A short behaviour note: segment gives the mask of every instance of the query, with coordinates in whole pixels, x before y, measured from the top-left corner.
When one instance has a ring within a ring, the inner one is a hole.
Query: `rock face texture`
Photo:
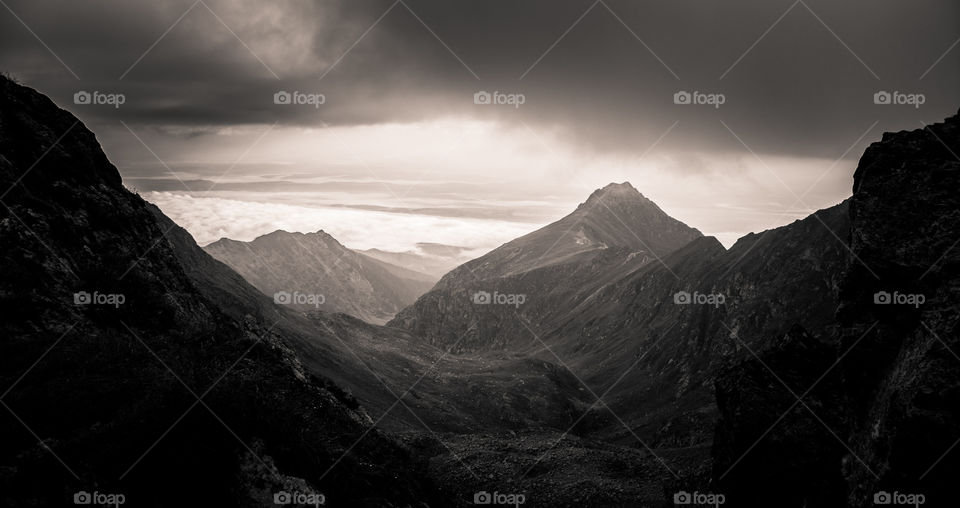
[[[234,273],[202,252],[188,235],[123,186],[116,168],[106,159],[92,132],[41,94],[0,77],[0,183],[3,207],[0,211],[0,303],[6,311],[0,330],[0,402],[0,497],[4,506],[69,506],[76,491],[124,493],[128,506],[262,506],[272,504],[274,491],[323,492],[331,505],[380,506],[425,502],[444,507],[407,449],[377,431],[371,432],[328,475],[327,470],[367,429],[369,420],[353,398],[324,377],[303,367],[293,349],[306,347],[277,331],[266,314],[283,313]]]
[[[716,382],[716,402],[720,410],[712,446],[713,489],[724,494],[732,506],[836,507],[845,506],[846,484],[840,467],[846,448],[831,432],[843,428],[843,397],[839,372],[831,369],[837,359],[835,338],[815,338],[798,325],[781,337],[771,340],[753,356],[734,361],[719,373]]]
[[[839,286],[836,325],[817,341],[799,328],[766,345],[754,356],[728,366],[716,380],[716,396],[720,414],[713,446],[713,483],[739,506],[874,506],[875,494],[923,495],[928,506],[955,505],[953,486],[960,463],[952,448],[960,437],[960,370],[958,322],[960,318],[957,245],[960,240],[960,159],[960,119],[956,116],[922,129],[889,134],[866,150],[855,173],[853,197],[849,200],[850,250]]]
[[[317,310],[345,313],[374,324],[384,324],[400,310],[413,302],[432,287],[434,280],[430,276],[387,263],[348,249],[324,231],[306,234],[277,231],[247,242],[223,239],[203,247],[206,252],[232,268],[254,286],[273,299],[274,294],[290,295],[290,306],[303,311]],[[299,301],[297,295],[307,296]]]
[[[842,304],[838,317],[841,326],[840,349],[852,348],[847,359],[840,365],[851,410],[850,441],[852,452],[845,460],[845,472],[850,484],[850,505],[869,506],[876,491],[923,492],[934,506],[956,503],[956,475],[960,468],[960,452],[948,451],[960,438],[960,299],[960,161],[960,116],[916,130],[888,134],[865,150],[855,174],[850,214],[853,230],[851,244],[853,257],[843,283]],[[922,295],[924,303],[919,303],[912,295]]]

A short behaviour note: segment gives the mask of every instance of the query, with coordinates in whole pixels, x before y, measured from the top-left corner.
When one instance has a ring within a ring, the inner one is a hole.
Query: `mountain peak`
[[[646,201],[646,198],[634,187],[630,183],[626,181],[622,183],[611,183],[601,188],[594,191],[589,197],[586,203],[591,203],[601,199],[605,202],[619,200],[630,200],[634,199]]]

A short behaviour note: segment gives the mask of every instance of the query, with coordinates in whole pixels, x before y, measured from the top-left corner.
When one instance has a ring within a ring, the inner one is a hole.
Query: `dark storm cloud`
[[[0,8],[0,66],[67,105],[77,90],[119,91],[127,96],[122,108],[70,106],[88,123],[187,127],[189,132],[247,124],[355,125],[454,116],[501,118],[517,125],[556,128],[578,147],[640,154],[679,120],[660,147],[706,151],[743,151],[742,141],[758,152],[838,157],[877,120],[880,124],[850,155],[854,156],[881,130],[913,128],[955,112],[960,102],[960,46],[933,65],[960,36],[960,4],[936,1],[749,1],[730,2],[676,1],[432,1],[267,2],[187,1],[151,2],[101,1],[64,3],[33,0],[6,2],[36,37],[9,11]],[[273,94],[279,90],[324,93],[327,102],[318,109],[273,105]],[[525,93],[526,103],[519,108],[474,106],[473,93],[479,90]],[[672,96],[679,90],[725,94],[721,108],[674,105]],[[873,93],[879,90],[926,94],[923,107],[874,105]],[[152,49],[147,49],[192,5],[190,12]]]

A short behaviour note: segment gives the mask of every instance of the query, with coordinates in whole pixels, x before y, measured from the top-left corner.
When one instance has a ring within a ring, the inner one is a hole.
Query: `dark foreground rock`
[[[840,287],[836,329],[817,341],[796,329],[758,354],[730,367],[715,383],[720,416],[715,435],[713,485],[729,494],[734,506],[839,506],[868,507],[892,498],[893,504],[956,505],[955,480],[960,469],[960,335],[960,196],[960,116],[920,130],[887,134],[864,152],[855,175],[853,197],[849,200],[850,252]]]
[[[0,489],[0,506],[69,506],[78,492],[124,494],[128,506],[270,506],[276,492],[324,493],[328,506],[445,506],[423,475],[424,468],[404,446],[378,431],[366,432],[370,421],[350,396],[326,379],[303,368],[290,343],[264,316],[269,304],[254,300],[240,304],[235,294],[254,293],[239,277],[228,281],[237,291],[205,288],[184,261],[203,253],[175,251],[175,241],[164,235],[172,231],[140,197],[123,188],[117,169],[107,160],[93,134],[73,117],[33,90],[0,77],[0,263],[0,305],[6,314],[0,328]],[[229,306],[211,298],[219,292]]]

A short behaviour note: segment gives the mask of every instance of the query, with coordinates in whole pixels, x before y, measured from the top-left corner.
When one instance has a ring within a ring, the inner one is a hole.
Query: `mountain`
[[[452,269],[467,261],[471,258],[469,249],[463,247],[421,242],[416,245],[416,250],[400,252],[385,251],[380,249],[366,249],[358,252],[379,260],[414,271],[430,275],[435,283]]]
[[[414,301],[431,287],[434,281],[430,276],[393,265],[346,248],[323,230],[307,234],[278,231],[261,236],[250,242],[223,239],[203,247],[207,253],[229,266],[262,292],[272,297],[277,294],[289,296],[291,307],[306,311],[315,310],[345,313],[375,324],[383,324],[401,309]],[[304,295],[303,301],[297,301],[298,295]]]
[[[464,363],[484,362],[486,375],[460,373],[456,378],[461,384],[483,384],[472,392],[495,418],[483,420],[490,435],[457,436],[448,442],[458,457],[468,457],[473,468],[495,472],[503,490],[531,492],[560,504],[576,492],[556,490],[551,482],[576,481],[581,490],[596,491],[597,505],[624,503],[627,498],[654,506],[678,490],[709,489],[713,443],[720,416],[714,387],[725,368],[801,324],[818,341],[836,329],[834,315],[848,253],[843,240],[851,233],[847,201],[785,226],[745,236],[727,251],[715,238],[692,234],[689,241],[674,250],[645,258],[632,250],[640,244],[611,246],[617,235],[587,237],[605,244],[572,241],[564,245],[565,253],[550,261],[549,243],[564,244],[564,231],[558,231],[544,243],[514,241],[507,245],[515,249],[532,248],[530,253],[502,248],[467,265],[487,277],[484,284],[465,282],[465,288],[454,288],[455,276],[469,279],[467,267],[454,270],[431,291],[389,324],[395,325],[435,294],[437,307],[448,314],[420,315],[413,322],[441,319],[439,327],[454,326],[466,328],[465,338],[484,338],[480,343],[461,348],[455,337],[434,341]],[[448,322],[451,294],[469,300],[480,287],[506,294],[525,293],[529,300],[519,305],[479,304],[465,327],[455,318]],[[525,392],[530,365],[550,366],[548,371],[569,374]],[[441,483],[485,487],[452,465],[452,471],[438,478]],[[550,412],[528,410],[539,401],[555,401]],[[494,266],[512,266],[504,277],[494,277]],[[634,203],[639,192],[617,192],[618,196]],[[518,430],[546,427],[568,435]],[[547,305],[527,306],[538,298],[549,298]],[[504,472],[495,465],[506,462],[517,466]],[[581,223],[567,220],[566,229],[575,231]],[[510,421],[524,421],[519,429],[509,426]],[[701,298],[715,298],[713,305],[702,304]],[[603,487],[616,484],[616,495]],[[444,367],[440,369],[444,376],[455,376]],[[689,293],[689,304],[677,299]]]
[[[577,436],[642,450],[651,445],[654,456],[626,458],[649,472],[648,481],[666,486],[676,481],[656,460],[663,460],[691,490],[709,485],[711,448],[718,417],[714,386],[718,374],[726,366],[800,323],[817,338],[831,333],[847,251],[842,239],[850,235],[847,201],[780,228],[744,236],[728,251],[715,238],[705,237],[667,216],[628,184],[613,184],[597,191],[572,214],[549,226],[507,244],[450,272],[429,292],[387,325],[406,329],[463,358],[484,358],[490,372],[505,377],[518,371],[503,358],[525,358],[571,374],[575,382],[542,387],[540,399],[566,401],[549,421],[528,414],[527,419]],[[503,295],[524,295],[525,301],[473,303],[477,291]],[[570,459],[566,450],[546,448],[546,471]],[[539,489],[540,485],[521,470],[514,489]],[[502,417],[524,414],[516,404],[501,404],[497,411]],[[490,388],[513,395],[516,388],[505,383]],[[457,452],[473,453],[477,445],[468,441]],[[527,458],[517,452],[505,460],[522,462]],[[650,503],[661,497],[660,492],[643,494]],[[713,306],[696,299],[713,299]],[[693,302],[677,300],[686,294]],[[490,422],[493,430],[503,423]]]
[[[400,312],[388,325],[407,330],[435,344],[458,352],[504,348],[516,342],[536,342],[536,334],[529,331],[529,323],[549,322],[564,315],[595,290],[621,273],[635,269],[662,257],[702,235],[697,231],[670,217],[628,183],[609,185],[596,191],[571,214],[547,226],[505,244],[485,255],[464,264],[444,276],[431,291],[420,297],[416,303]]]
[[[331,505],[376,506],[425,504],[448,506],[425,476],[425,465],[409,447],[370,427],[370,419],[355,398],[316,369],[308,367],[296,350],[330,350],[331,337],[317,332],[312,339],[286,333],[305,319],[261,296],[239,276],[201,251],[187,234],[122,185],[120,175],[101,150],[93,134],[75,118],[35,91],[0,77],[0,182],[4,207],[0,213],[0,303],[7,311],[0,329],[0,383],[4,388],[0,418],[0,485],[5,506],[63,506],[78,492],[122,493],[131,505],[168,506],[184,505],[270,506],[277,491],[325,495]]]
[[[2,78],[0,87],[0,302],[6,312],[0,330],[0,483],[4,506],[68,506],[75,492],[122,492],[130,505],[272,506],[274,492],[325,493],[329,506],[468,506],[477,492],[526,493],[526,506],[665,506],[677,490],[725,493],[728,506],[871,506],[878,491],[925,494],[928,506],[949,506],[957,463],[959,351],[958,253],[960,117],[921,130],[886,135],[861,158],[851,199],[779,228],[745,236],[729,249],[670,218],[626,183],[598,190],[571,215],[452,271],[384,328],[344,314],[306,311],[275,303],[226,264],[212,257],[158,209],[127,190],[90,131],[42,95]],[[314,232],[312,251],[344,253],[333,239]],[[293,257],[308,249],[277,241]],[[401,279],[407,271],[380,265],[384,272]],[[342,263],[323,256],[323,267],[334,270]],[[348,270],[369,270],[366,259]]]
[[[960,339],[960,255],[955,248],[960,237],[960,202],[954,189],[960,188],[960,114],[921,129],[886,134],[863,153],[854,176],[853,196],[849,201],[849,253],[838,285],[836,313],[832,332],[815,339],[800,326],[780,337],[773,333],[756,355],[731,364],[716,378],[716,397],[720,415],[714,440],[712,484],[739,506],[769,506],[772,497],[780,507],[831,506],[870,507],[885,493],[924,498],[918,504],[947,507],[955,504],[954,484],[960,461],[954,451],[960,431]]]
[[[749,355],[749,350],[783,333],[798,322],[817,336],[828,333],[833,321],[840,278],[845,265],[846,251],[842,240],[849,232],[846,201],[786,226],[743,237],[728,251],[713,237],[698,238],[659,261],[648,264],[609,283],[583,301],[565,317],[540,328],[543,341],[597,393],[606,393],[604,401],[631,430],[655,446],[673,447],[710,446],[716,413],[712,386],[717,372],[728,360]],[[586,416],[580,425],[613,439],[631,440],[624,426],[601,407]]]
[[[514,276],[542,268],[574,261],[582,262],[611,249],[624,249],[638,257],[650,259],[665,255],[702,234],[669,216],[654,203],[642,195],[630,183],[610,184],[594,192],[571,214],[538,230],[514,240],[477,259],[467,263],[439,282],[438,287],[447,287],[455,284],[462,276],[462,272],[467,271],[477,280]]]
[[[628,426],[621,425],[603,405],[575,416],[568,422],[582,432],[629,443],[633,431],[664,447],[700,446],[708,454],[716,413],[712,384],[717,371],[729,357],[747,354],[745,349],[783,333],[799,322],[819,337],[831,327],[847,251],[841,239],[850,234],[846,202],[783,227],[743,237],[730,249],[673,219],[628,184],[612,184],[595,192],[571,214],[540,230],[513,241],[448,273],[433,289],[389,323],[457,353],[530,356],[568,370],[597,394],[606,393],[604,401]],[[520,305],[472,303],[475,291],[527,297]],[[678,304],[676,298],[680,295],[723,298],[718,305]],[[556,386],[556,396],[577,402],[584,394],[579,382],[572,387]]]
[[[850,350],[848,359],[838,366],[844,377],[844,393],[850,409],[850,451],[844,462],[863,460],[869,466],[844,469],[849,488],[849,503],[854,506],[868,506],[875,492],[882,490],[925,493],[930,505],[946,505],[955,502],[955,481],[960,462],[955,447],[960,436],[960,289],[960,200],[956,191],[960,185],[960,114],[921,129],[886,134],[864,152],[854,176],[854,190],[850,215],[855,234],[851,238],[852,260],[843,281],[839,317],[841,351]]]

